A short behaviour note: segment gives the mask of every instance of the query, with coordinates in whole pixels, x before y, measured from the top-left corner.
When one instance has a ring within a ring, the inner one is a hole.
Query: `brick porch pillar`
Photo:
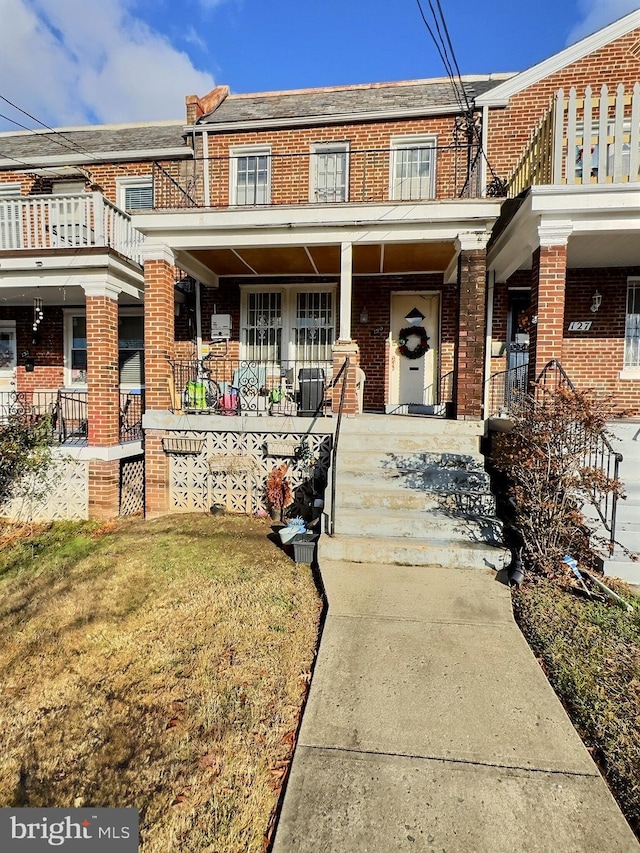
[[[119,444],[119,414],[120,408],[119,389],[118,344],[118,298],[120,290],[117,286],[104,282],[84,285],[86,299],[87,361],[87,401],[88,447],[112,447]],[[117,516],[119,512],[120,466],[119,460],[108,460],[98,458],[89,460],[88,473],[88,510],[90,518],[105,520]]]
[[[144,268],[145,282],[145,411],[165,411],[173,407],[173,375],[167,356],[173,356],[175,333],[174,296],[175,271],[173,254],[168,247],[160,245],[146,247]],[[169,508],[169,472],[168,459],[162,448],[162,432],[145,429],[145,514],[150,517],[165,514]]]
[[[332,392],[332,410],[334,414],[338,414],[342,390],[344,384],[344,395],[343,414],[352,415],[356,414],[358,410],[357,369],[359,362],[359,349],[356,343],[352,341],[337,341],[333,347],[333,376],[337,377],[346,359],[349,359],[349,363],[344,369]]]
[[[483,397],[484,365],[486,340],[486,247],[489,235],[482,233],[461,234],[456,242],[458,254],[459,307],[458,336],[454,362],[454,401],[456,418],[462,420],[474,420],[483,418]]]
[[[531,315],[537,319],[530,328],[529,359],[529,382],[534,381],[546,364],[553,359],[561,360],[562,356],[568,239],[572,230],[569,224],[542,225],[538,228],[539,246],[532,255],[531,290]]]

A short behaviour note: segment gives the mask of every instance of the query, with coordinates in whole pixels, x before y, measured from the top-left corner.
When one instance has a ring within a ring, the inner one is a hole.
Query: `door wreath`
[[[400,330],[399,335],[399,340],[398,353],[403,356],[409,359],[417,359],[423,356],[429,349],[428,342],[429,338],[424,327],[420,326],[416,327],[407,327]],[[413,348],[408,348],[408,341],[410,337],[419,337],[419,343]]]

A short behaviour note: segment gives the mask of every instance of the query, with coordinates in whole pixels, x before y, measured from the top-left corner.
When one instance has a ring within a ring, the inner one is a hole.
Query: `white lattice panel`
[[[36,490],[27,484],[25,489],[26,495],[10,502],[0,509],[1,514],[13,519],[22,521],[31,520],[82,520],[88,518],[88,466],[86,462],[73,459],[67,456],[54,458],[54,464],[47,477],[48,494],[42,499],[34,499],[32,496]],[[42,492],[41,484],[37,483],[37,491]]]
[[[208,511],[213,505],[219,505],[231,512],[252,514],[261,508],[266,509],[265,492],[266,479],[271,469],[283,461],[289,465],[289,478],[295,495],[294,508],[303,506],[313,477],[327,479],[332,439],[330,435],[306,435],[298,433],[246,432],[192,432],[173,433],[171,435],[204,440],[204,446],[200,454],[170,454],[171,505],[173,510],[194,511]],[[285,456],[266,455],[266,442],[287,441],[298,445],[304,440],[308,442],[314,464]]]

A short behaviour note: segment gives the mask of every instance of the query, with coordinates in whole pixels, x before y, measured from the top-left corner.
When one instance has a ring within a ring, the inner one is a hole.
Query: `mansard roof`
[[[191,154],[191,148],[187,147],[183,138],[184,121],[165,121],[125,124],[102,125],[38,131],[0,132],[0,167],[20,170],[20,163],[28,165],[39,165],[44,158],[69,163],[86,163],[117,160],[159,159],[163,156],[180,156],[180,152]]]
[[[230,125],[289,123],[296,124],[308,121],[345,121],[390,116],[432,114],[441,111],[459,110],[458,97],[451,82],[446,78],[325,88],[233,95],[226,97],[215,109],[198,120],[198,125],[206,125],[213,130]],[[470,101],[500,84],[512,75],[466,76],[462,78],[467,96]]]

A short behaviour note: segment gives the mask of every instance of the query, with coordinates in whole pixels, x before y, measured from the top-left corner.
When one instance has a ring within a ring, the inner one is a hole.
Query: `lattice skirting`
[[[48,474],[46,483],[25,483],[21,491],[23,495],[0,507],[0,514],[17,521],[83,520],[88,518],[88,462],[73,459],[67,456],[54,457],[54,463]]]
[[[273,467],[283,461],[289,465],[289,475],[295,497],[292,511],[299,512],[308,504],[310,495],[326,482],[330,461],[332,435],[314,435],[273,433],[203,432],[190,431],[171,434],[175,437],[203,440],[203,448],[199,454],[170,454],[170,501],[173,511],[207,511],[217,505],[231,512],[252,514],[261,509],[266,509],[265,484],[267,476]],[[267,443],[272,451],[276,441],[299,444],[304,440],[308,443],[311,459],[301,459],[267,454]]]
[[[122,460],[120,471],[120,505],[119,512],[122,516],[138,514],[144,512],[144,455],[134,457],[130,457]]]

